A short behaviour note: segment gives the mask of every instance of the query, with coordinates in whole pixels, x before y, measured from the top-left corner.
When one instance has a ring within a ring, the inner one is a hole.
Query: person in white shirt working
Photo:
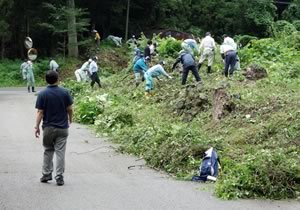
[[[59,66],[55,60],[54,59],[50,59],[49,68],[51,70],[58,72],[59,70]]]
[[[100,81],[98,73],[98,67],[96,62],[98,59],[97,55],[96,57],[95,55],[92,59],[92,61],[89,66],[89,72],[91,76],[90,77],[92,81],[91,82],[91,86],[93,89],[94,84],[97,83],[100,89],[102,87],[100,83]]]
[[[236,48],[232,45],[231,44],[229,39],[228,39],[224,41],[224,42],[220,47],[220,51],[221,55],[224,60],[225,65],[224,68],[224,75],[227,77],[232,75],[233,73],[236,62]],[[229,69],[230,66],[230,71]],[[228,73],[229,71],[229,75]]]
[[[92,61],[92,59],[90,59],[84,63],[81,67],[81,68],[76,70],[75,73],[75,77],[76,75],[77,82],[82,82],[82,81],[86,82],[88,77],[86,76],[88,75],[87,72],[89,68],[89,65]]]
[[[223,43],[226,43],[232,46],[236,52],[237,52],[237,44],[235,43],[234,39],[233,39],[226,34],[224,34],[223,37],[224,40]],[[235,70],[240,70],[240,60],[238,54],[239,53],[237,53],[236,58]]]
[[[214,54],[216,46],[215,45],[215,41],[211,36],[210,32],[206,32],[206,35],[204,39],[202,39],[200,46],[200,52],[202,49],[202,53],[199,62],[198,67],[198,71],[199,71],[203,63],[206,59],[208,60],[208,64],[207,73],[211,73],[212,72],[211,68],[213,64],[214,58]]]

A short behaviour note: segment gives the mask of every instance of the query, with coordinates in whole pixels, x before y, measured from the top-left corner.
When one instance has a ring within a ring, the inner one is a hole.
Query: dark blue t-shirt
[[[43,110],[44,114],[43,119],[43,123],[42,127],[51,127],[62,128],[64,129],[69,127],[68,122],[68,118],[67,107],[69,107],[73,102],[72,98],[67,90],[63,88],[56,85],[49,85],[46,89],[42,90],[38,95],[36,103],[36,109]]]

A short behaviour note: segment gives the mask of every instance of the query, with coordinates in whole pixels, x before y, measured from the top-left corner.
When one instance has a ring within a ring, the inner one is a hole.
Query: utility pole
[[[125,41],[129,40],[128,39],[128,28],[129,20],[130,6],[130,0],[128,0],[127,3],[127,7],[126,22],[125,37]]]

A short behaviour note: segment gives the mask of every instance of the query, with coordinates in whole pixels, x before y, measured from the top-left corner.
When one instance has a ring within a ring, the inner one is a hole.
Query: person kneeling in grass
[[[144,74],[145,80],[146,80],[145,91],[145,96],[149,96],[150,95],[152,90],[153,90],[154,86],[153,78],[157,78],[157,80],[160,75],[163,75],[169,78],[169,79],[173,78],[164,70],[163,65],[165,65],[165,62],[163,61],[162,60],[159,64],[155,65],[147,70]]]

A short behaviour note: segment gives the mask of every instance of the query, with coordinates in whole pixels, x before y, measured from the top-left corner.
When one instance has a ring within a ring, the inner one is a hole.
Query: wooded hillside
[[[216,38],[226,32],[232,36],[240,34],[246,34],[261,37],[266,37],[272,33],[271,26],[274,20],[285,19],[292,22],[300,18],[300,0],[286,1],[260,0],[213,0],[209,1],[199,0],[150,0],[146,1],[134,0],[92,0],[88,1],[78,0],[52,0],[48,1],[30,0],[0,0],[0,23],[1,57],[16,58],[20,58],[24,57],[24,52],[23,41],[26,36],[30,36],[34,41],[34,47],[38,49],[40,56],[50,56],[58,53],[62,53],[66,44],[74,42],[74,37],[65,34],[70,30],[75,30],[75,28],[68,27],[68,23],[76,23],[77,34],[79,43],[79,51],[84,52],[86,48],[85,44],[91,39],[91,31],[94,29],[98,30],[102,38],[106,38],[110,34],[125,38],[127,8],[129,8],[129,21],[128,30],[129,37],[133,34],[137,35],[141,32],[146,32],[155,29],[174,29],[194,34],[201,37],[205,31],[210,31]],[[73,50],[71,54],[76,56],[76,49]],[[69,19],[71,14],[73,18]],[[75,5],[76,9],[71,6]]]

